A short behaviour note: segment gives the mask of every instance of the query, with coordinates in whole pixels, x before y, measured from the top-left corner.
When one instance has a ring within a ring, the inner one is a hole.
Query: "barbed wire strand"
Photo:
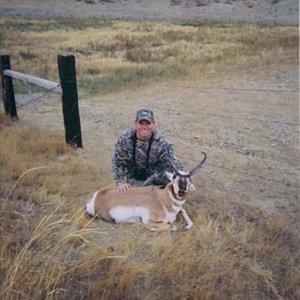
[[[245,121],[251,121],[263,123],[277,123],[282,122],[292,126],[297,126],[300,124],[296,123],[293,123],[288,121],[282,120],[265,120],[243,116],[239,117],[238,116],[226,115],[214,113],[208,113],[210,112],[204,113],[187,110],[170,108],[171,107],[165,108],[159,107],[159,110],[162,111],[172,112],[182,114],[187,114],[185,113],[203,116],[218,117],[230,119],[235,119]],[[116,105],[128,107],[137,107],[136,102],[134,105],[132,104],[123,103],[119,102],[99,101],[98,105],[99,104],[112,105]],[[231,113],[238,113],[236,112],[232,112],[228,111],[229,115]],[[144,104],[144,102],[140,104]]]
[[[263,176],[253,174],[246,171],[242,171],[238,170],[223,166],[221,166],[207,162],[206,164],[215,168],[221,169],[232,172],[241,174],[247,176],[254,177],[265,181],[274,182],[274,183],[284,185],[298,189],[300,189],[300,186],[296,184],[288,183],[290,182],[285,182],[278,180],[270,178]],[[199,161],[180,155],[175,155],[179,158],[190,161],[198,163]]]
[[[246,116],[245,115],[240,117],[236,116],[220,114],[206,112],[206,113],[197,112],[193,111],[185,110],[179,109],[181,110],[177,110],[173,108],[160,108],[162,107],[158,108],[162,111],[166,111],[170,112],[171,111],[175,113],[183,114],[185,113],[204,116],[217,117],[230,119],[234,119],[246,121],[251,121],[263,123],[272,123],[272,124],[281,122],[292,126],[297,126],[300,124],[282,120],[264,120],[255,118],[251,118]],[[18,105],[17,108],[20,108],[25,106],[31,103],[39,100],[56,88],[60,86],[60,84],[58,84],[58,85],[46,91],[45,93],[38,97],[29,101],[26,103]],[[116,105],[128,107],[136,107],[136,104],[131,104],[118,102],[100,101],[99,100],[98,104],[109,105]],[[234,112],[228,111],[228,112],[229,114]]]
[[[61,85],[59,84],[57,84],[57,85],[50,89],[45,91],[44,93],[36,98],[32,99],[27,102],[23,104],[18,105],[17,108],[19,108],[29,105],[29,104],[37,101],[43,98],[49,93],[53,91],[55,89]]]
[[[232,173],[236,173],[240,174],[244,176],[248,176],[260,179],[261,180],[269,182],[273,182],[274,184],[278,184],[293,188],[300,189],[299,185],[274,179],[267,177],[259,175],[256,175],[252,173],[245,171],[243,171],[224,166],[220,166],[220,165],[207,162],[206,164],[209,166],[231,172]],[[180,159],[185,161],[189,161],[194,163],[198,163],[199,161],[195,159],[182,155],[176,154],[176,156]],[[110,131],[111,135],[102,134],[102,136],[107,140],[111,140],[113,136],[114,137],[118,137],[119,133],[118,135],[116,132]],[[114,141],[111,146],[114,147]]]
[[[208,165],[217,168],[241,174],[247,176],[258,178],[262,180],[272,182],[283,185],[299,189],[300,187],[297,185],[292,184],[269,178],[243,171],[241,171],[222,166],[219,166],[215,164],[208,163]],[[209,116],[218,117],[228,118],[232,119],[233,118],[245,120],[245,117],[235,117],[218,114],[208,113],[201,113],[192,111],[188,111],[172,109],[168,108],[169,109],[160,108],[160,110],[167,111],[171,111],[179,113],[188,113],[192,114]],[[23,107],[31,103],[39,100],[46,96],[49,93],[56,88],[60,86],[60,83],[58,85],[44,92],[43,94],[36,98],[32,99],[26,103],[20,105],[16,107],[18,108]],[[107,105],[107,104],[114,105],[120,105],[130,107],[136,107],[136,104],[134,105],[117,102],[100,101],[99,103]],[[275,121],[264,120],[252,118],[247,118],[246,120],[268,123],[281,122],[277,120]],[[186,160],[196,162],[196,160],[179,155],[177,156]],[[295,123],[285,122],[289,125],[299,125]],[[258,90],[261,91],[267,91],[265,90]],[[93,122],[97,123],[97,120]],[[27,91],[28,93],[28,89],[26,87]],[[72,81],[74,83],[76,82]]]

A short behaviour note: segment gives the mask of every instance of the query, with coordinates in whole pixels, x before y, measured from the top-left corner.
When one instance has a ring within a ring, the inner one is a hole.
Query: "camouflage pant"
[[[160,172],[157,172],[152,175],[146,179],[146,181],[141,180],[137,180],[133,178],[127,178],[127,182],[132,185],[135,186],[145,186],[154,185],[161,186],[165,185],[170,181],[166,175],[164,170]]]

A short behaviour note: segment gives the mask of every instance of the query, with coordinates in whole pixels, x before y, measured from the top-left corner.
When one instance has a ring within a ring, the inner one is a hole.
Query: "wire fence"
[[[60,84],[56,84],[58,85],[56,86],[51,89],[47,90],[44,92],[39,96],[35,97],[35,98],[31,96],[33,95],[31,91],[27,91],[28,96],[31,98],[31,99],[26,102],[27,103],[18,104],[18,101],[16,101],[16,106],[17,108],[21,108],[30,104],[38,101],[41,100],[48,94],[58,87],[60,87]]]
[[[163,112],[171,112],[175,114],[191,114],[202,117],[208,117],[228,119],[232,120],[233,119],[244,122],[246,121],[269,124],[279,123],[291,126],[298,126],[299,124],[295,122],[291,122],[284,120],[267,120],[250,117],[245,114],[243,116],[240,111],[238,116],[236,115],[237,111],[235,111],[233,116],[233,111],[225,111],[225,114],[221,113],[201,112],[188,109],[163,108],[159,102],[160,106],[156,108]],[[246,171],[233,168],[208,162],[207,165],[213,168],[220,169],[227,172],[238,174],[242,176],[253,177],[255,179],[282,185],[291,188],[300,189],[299,185],[291,183],[285,179],[280,180],[263,176]],[[215,91],[236,91],[265,92],[270,92],[297,93],[297,90],[285,90],[263,89],[243,89],[221,88],[202,88],[197,91],[208,91],[206,90]],[[27,94],[30,100],[19,105],[17,101],[17,108],[21,108],[38,101],[42,101],[46,95],[52,92],[51,88],[35,98],[34,99],[30,89],[26,87],[26,83],[24,83]],[[112,102],[100,100],[97,104],[101,105],[110,106],[108,105],[115,106],[136,108],[137,103],[133,104],[116,101]],[[186,161],[197,162],[197,160],[187,157],[181,155],[177,155],[180,159],[184,159]],[[198,142],[212,148],[211,143],[201,140]],[[184,136],[180,136],[176,133],[176,137],[189,142],[191,141]],[[282,106],[268,103],[266,105],[277,107]],[[111,135],[105,137],[110,139],[116,132],[111,132]],[[53,89],[58,88],[59,84],[53,88]],[[100,120],[94,120],[95,124]],[[177,84],[175,88],[179,88]],[[144,105],[144,102],[139,103]]]
[[[160,106],[159,109],[160,111],[171,112],[181,114],[191,114],[200,116],[221,118],[228,119],[234,119],[238,120],[255,122],[266,123],[285,123],[291,126],[297,126],[300,124],[299,123],[284,121],[286,120],[266,120],[250,117],[246,115],[242,115],[242,111],[226,111],[226,116],[225,114],[206,112],[198,112],[193,110],[177,109],[172,108],[168,107],[169,108],[164,108]],[[129,104],[122,102],[115,102],[101,101],[100,104],[107,105],[115,105],[129,107],[135,107],[131,104]],[[233,116],[233,113],[239,113],[239,116]]]

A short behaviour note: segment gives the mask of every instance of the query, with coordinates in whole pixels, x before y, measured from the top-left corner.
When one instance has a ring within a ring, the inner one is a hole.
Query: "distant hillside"
[[[192,0],[86,0],[55,0],[49,1],[27,0],[25,4],[23,0],[16,0],[12,2],[5,0],[0,0],[0,16],[7,16],[21,18],[98,18],[136,20],[195,20],[226,22],[241,22],[272,25],[299,25],[299,4],[298,0]]]

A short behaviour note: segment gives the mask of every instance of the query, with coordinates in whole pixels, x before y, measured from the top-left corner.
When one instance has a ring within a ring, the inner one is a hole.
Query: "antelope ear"
[[[190,189],[191,191],[195,191],[196,189],[194,185],[194,184],[191,183],[190,185]]]
[[[174,177],[174,174],[170,172],[166,171],[166,175],[168,179],[172,182]]]

